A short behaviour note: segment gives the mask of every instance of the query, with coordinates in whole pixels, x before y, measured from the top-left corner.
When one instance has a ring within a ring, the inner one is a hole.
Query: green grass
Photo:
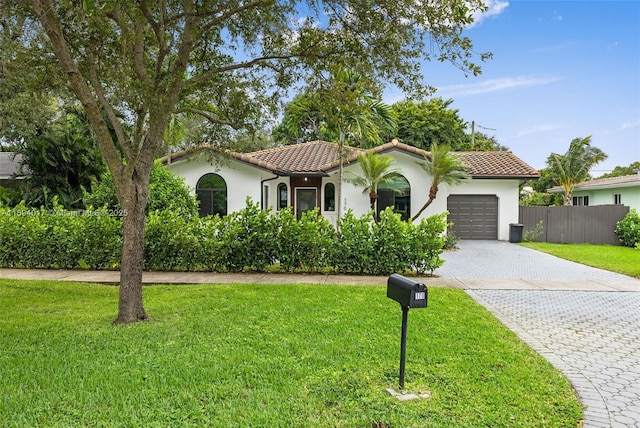
[[[640,250],[630,247],[607,245],[579,244],[558,244],[538,242],[527,242],[520,245],[547,253],[568,260],[638,278],[640,279]]]
[[[577,427],[582,416],[581,406],[567,380],[460,289],[430,288],[428,308],[410,310],[407,355],[406,391],[431,393],[431,399],[402,402],[388,395],[384,388],[397,386],[401,313],[399,305],[386,298],[384,286],[236,285],[153,286],[144,288],[145,307],[151,318],[148,322],[116,327],[110,325],[116,314],[118,289],[114,287],[60,282],[0,280],[0,420],[4,426],[14,427],[171,427],[525,427]]]

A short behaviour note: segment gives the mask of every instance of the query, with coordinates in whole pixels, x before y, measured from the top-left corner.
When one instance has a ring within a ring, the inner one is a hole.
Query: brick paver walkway
[[[607,427],[640,428],[640,292],[549,291],[543,290],[467,290],[472,297],[487,308],[534,349],[565,374],[575,388],[582,403],[586,405],[584,427],[602,428]]]

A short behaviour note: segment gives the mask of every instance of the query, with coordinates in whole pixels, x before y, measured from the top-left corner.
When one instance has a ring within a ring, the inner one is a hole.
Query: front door
[[[317,198],[317,188],[296,188],[296,216],[299,221],[303,213],[312,210],[316,208]]]

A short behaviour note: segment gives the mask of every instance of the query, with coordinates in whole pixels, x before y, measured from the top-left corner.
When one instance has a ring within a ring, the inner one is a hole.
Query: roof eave
[[[640,182],[636,181],[637,182],[631,182],[612,184],[599,185],[591,186],[575,187],[574,190],[586,191],[591,190],[603,190],[616,189],[621,188],[636,187],[640,186]]]
[[[538,175],[525,174],[521,175],[493,175],[475,174],[471,174],[472,179],[531,179],[540,178],[540,176]]]

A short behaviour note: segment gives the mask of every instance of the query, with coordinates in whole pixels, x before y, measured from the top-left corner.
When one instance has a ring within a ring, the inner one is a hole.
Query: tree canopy
[[[640,161],[635,161],[637,162],[633,162],[627,166],[616,166],[610,173],[604,174],[598,178],[611,178],[616,177],[636,174],[640,174]]]
[[[473,20],[473,14],[486,8],[481,0],[452,0],[444,2],[417,2],[413,0],[382,1],[377,3],[336,0],[298,2],[283,0],[258,0],[247,2],[204,2],[193,0],[139,1],[65,0],[0,0],[0,22],[16,29],[12,43],[6,43],[7,34],[1,33],[3,47],[25,50],[27,56],[3,55],[5,61],[18,61],[25,73],[41,71],[24,66],[27,58],[58,65],[49,69],[53,76],[63,79],[85,110],[114,183],[116,194],[122,208],[128,212],[123,222],[123,243],[119,306],[116,324],[147,319],[142,302],[142,278],[145,207],[148,201],[150,173],[172,115],[182,113],[200,114],[217,127],[231,130],[257,128],[277,111],[282,90],[304,80],[313,84],[325,80],[331,64],[354,70],[374,82],[386,81],[409,93],[424,94],[428,88],[422,80],[421,60],[449,61],[465,73],[476,75],[481,71],[477,61],[486,59],[488,54],[477,54],[463,31]]]
[[[490,136],[472,129],[471,132],[467,132],[468,124],[461,118],[457,109],[451,108],[452,99],[445,100],[437,97],[422,101],[417,101],[410,99],[401,101],[392,105],[391,111],[397,117],[398,129],[395,135],[389,134],[385,135],[385,139],[389,140],[396,138],[403,143],[429,151],[432,144],[446,145],[455,151],[481,151],[508,150],[498,143],[495,136]]]
[[[15,2],[1,1],[0,6],[1,10],[0,15],[0,149],[5,148],[14,150],[16,145],[44,131],[55,119],[60,105],[69,95],[64,86],[55,58],[51,54],[41,55],[34,54],[33,46],[47,44],[46,35],[39,31],[32,32],[27,29],[27,18]]]
[[[372,147],[383,142],[383,135],[395,134],[396,118],[389,106],[381,101],[371,89],[372,82],[352,70],[336,67],[331,72],[330,79],[321,83],[319,88],[297,96],[285,106],[283,120],[272,132],[277,143],[292,144],[315,140],[325,140],[365,148]]]
[[[413,100],[404,100],[392,105],[392,111],[397,116],[398,124],[397,134],[387,136],[389,141],[396,137],[400,142],[429,151],[432,144],[447,145],[456,151],[465,141],[465,133],[466,123],[459,117],[458,110],[448,108],[454,100],[444,100],[440,98],[432,98],[427,101],[417,102]]]
[[[68,113],[45,129],[17,144],[16,150],[23,155],[19,171],[25,178],[23,186],[23,198],[28,206],[37,207],[44,206],[51,209],[54,195],[58,197],[58,202],[67,209],[83,208],[83,191],[91,190],[92,184],[106,169],[91,130],[82,111],[75,110]]]

